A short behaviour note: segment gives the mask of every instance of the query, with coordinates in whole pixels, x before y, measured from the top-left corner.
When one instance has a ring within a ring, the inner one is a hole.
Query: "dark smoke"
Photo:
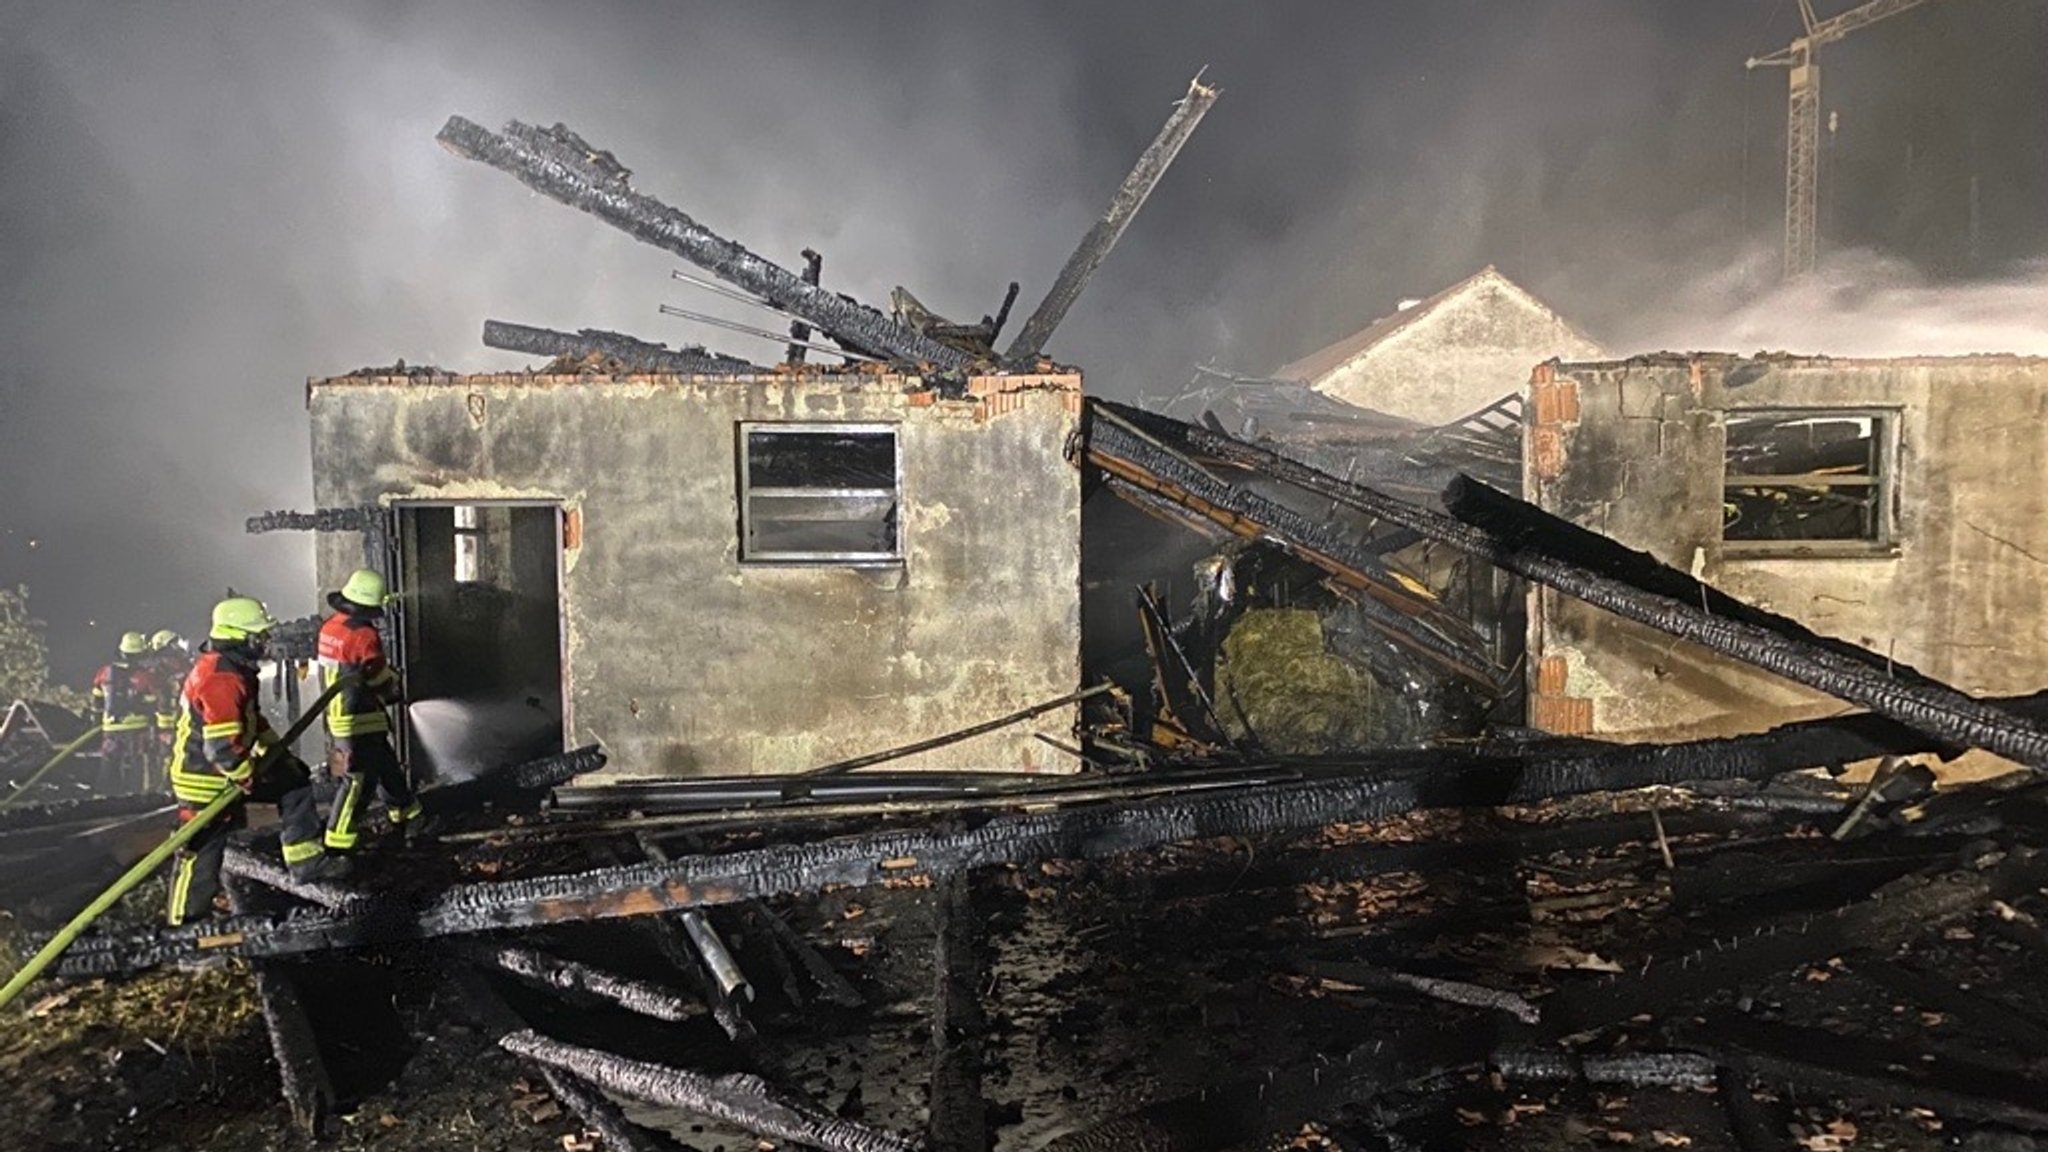
[[[1782,77],[1742,73],[1743,58],[1789,39],[1796,19],[1787,3],[1310,3],[416,4],[80,3],[42,0],[0,10],[0,581],[29,581],[66,675],[77,677],[123,627],[197,627],[206,603],[228,584],[266,596],[287,616],[313,609],[304,539],[239,534],[247,514],[307,502],[302,379],[398,358],[467,370],[525,362],[478,344],[487,315],[562,328],[605,327],[760,359],[774,348],[656,316],[663,299],[760,322],[666,279],[672,261],[432,144],[447,115],[569,123],[636,170],[635,184],[792,266],[807,245],[826,253],[826,284],[881,304],[895,283],[962,320],[993,310],[1008,279],[1022,279],[1026,312],[1200,66],[1224,96],[1050,347],[1112,396],[1176,386],[1198,361],[1262,372],[1493,261],[1598,334],[1625,340],[1643,308],[1771,243],[1778,229]],[[1944,281],[1999,278],[2048,247],[2039,191],[2048,184],[2048,7],[2028,0],[1949,0],[1862,33],[1827,57],[1829,104],[1843,113],[1829,158],[1828,234]]]

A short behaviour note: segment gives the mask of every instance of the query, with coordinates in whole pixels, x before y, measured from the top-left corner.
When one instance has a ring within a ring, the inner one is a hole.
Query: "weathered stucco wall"
[[[1319,391],[1346,402],[1430,424],[1448,423],[1526,387],[1532,366],[1554,358],[1582,360],[1605,355],[1605,351],[1559,317],[1532,302],[1506,282],[1497,279],[1479,283],[1431,308],[1430,312],[1395,330],[1377,345],[1311,383]]]
[[[2048,396],[2048,361],[2002,357],[1868,361],[1666,356],[1540,369],[1532,385],[1526,453],[1528,490],[1543,507],[1687,569],[1742,599],[1896,658],[1972,693],[2011,694],[2048,688]],[[1538,594],[1532,622],[1533,722],[1550,729],[1634,736],[1738,733],[1845,708],[1840,703],[1546,591]],[[1891,409],[1897,422],[1892,546],[1870,555],[1757,557],[1725,554],[1720,531],[1726,412],[1745,408],[1835,408]]]
[[[1078,378],[998,378],[1001,393],[948,402],[899,377],[730,378],[497,376],[315,380],[309,388],[316,501],[321,505],[516,498],[559,500],[580,517],[580,545],[566,556],[564,590],[570,743],[603,742],[614,774],[786,773],[934,736],[1072,691],[1079,683],[1079,473],[1061,455],[1078,417]],[[738,535],[737,424],[757,420],[896,424],[903,477],[901,565],[877,569],[741,565]],[[1062,771],[1058,753],[1030,735],[1070,727],[1071,709],[901,763],[902,767]],[[353,539],[322,544],[321,581],[329,586],[358,561]]]

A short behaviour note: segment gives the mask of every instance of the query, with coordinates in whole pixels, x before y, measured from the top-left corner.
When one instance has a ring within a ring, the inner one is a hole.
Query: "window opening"
[[[453,508],[454,517],[453,578],[456,583],[477,583],[481,578],[481,540],[482,530],[479,523],[478,508],[472,505],[459,505]]]
[[[1891,544],[1889,442],[1892,414],[1880,411],[1824,410],[1790,411],[1731,411],[1725,416],[1726,440],[1722,536],[1735,552],[1795,553],[1827,550],[1813,545],[1883,547]]]
[[[740,429],[741,560],[754,563],[885,564],[901,560],[900,521],[901,472],[896,429],[890,426],[743,424]]]

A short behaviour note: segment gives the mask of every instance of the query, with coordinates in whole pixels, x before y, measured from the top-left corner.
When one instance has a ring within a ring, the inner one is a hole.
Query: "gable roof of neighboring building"
[[[1282,367],[1273,375],[1282,379],[1313,382],[1382,345],[1397,334],[1412,327],[1453,302],[1487,288],[1495,289],[1558,324],[1591,346],[1598,347],[1598,343],[1490,264],[1475,274],[1424,299],[1377,320],[1356,333]]]

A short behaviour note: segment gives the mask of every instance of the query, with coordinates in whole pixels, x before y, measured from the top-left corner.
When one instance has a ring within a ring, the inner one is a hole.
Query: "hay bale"
[[[1233,626],[1222,644],[1216,672],[1217,706],[1222,722],[1234,739],[1255,739],[1273,753],[1308,755],[1339,752],[1373,745],[1379,729],[1378,683],[1364,671],[1332,654],[1326,647],[1320,615],[1309,609],[1275,609],[1248,610]]]

